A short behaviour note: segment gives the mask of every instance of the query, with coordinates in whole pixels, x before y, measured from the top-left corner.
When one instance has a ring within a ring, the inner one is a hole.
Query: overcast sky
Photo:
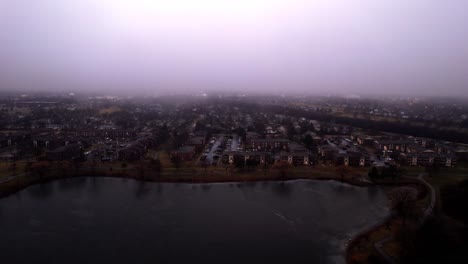
[[[451,95],[468,94],[468,1],[461,0],[191,0],[0,0],[0,90],[25,90],[96,91],[105,93],[115,91],[155,93],[161,92],[213,90],[240,91],[366,94],[398,94]]]

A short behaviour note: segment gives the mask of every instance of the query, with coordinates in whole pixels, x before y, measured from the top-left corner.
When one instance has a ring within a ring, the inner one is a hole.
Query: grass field
[[[457,184],[464,180],[468,180],[468,167],[467,167],[463,165],[463,166],[451,168],[441,168],[437,171],[436,172],[432,172],[428,177],[427,175],[426,180],[435,187],[443,187],[447,185],[450,185]]]
[[[2,162],[4,161],[0,162],[0,178],[2,177],[6,177],[12,175],[14,172],[13,166],[14,166],[12,162]],[[15,163],[16,169],[16,174],[19,174],[24,172],[25,162],[17,162]]]

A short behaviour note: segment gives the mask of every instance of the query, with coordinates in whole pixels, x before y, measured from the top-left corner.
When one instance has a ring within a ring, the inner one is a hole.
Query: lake
[[[0,199],[0,260],[4,263],[231,263],[344,263],[344,243],[353,235],[389,215],[385,188],[376,186],[363,188],[332,181],[301,180],[281,182],[190,184],[140,182],[126,179],[82,177],[59,180],[40,185],[31,186],[13,195]]]

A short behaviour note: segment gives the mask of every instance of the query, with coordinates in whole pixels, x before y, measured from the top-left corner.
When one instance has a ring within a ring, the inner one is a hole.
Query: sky
[[[277,93],[333,94],[401,94],[459,96],[468,94],[468,1],[456,0],[200,0],[0,0],[0,90],[95,92],[109,93],[116,92],[148,94],[209,91]]]

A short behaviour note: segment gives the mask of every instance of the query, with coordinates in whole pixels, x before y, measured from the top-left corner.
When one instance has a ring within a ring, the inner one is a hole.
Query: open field
[[[468,180],[468,167],[464,166],[463,167],[459,166],[461,167],[449,168],[441,168],[437,171],[431,173],[431,175],[426,177],[426,179],[429,183],[435,187],[443,187],[447,185],[452,185],[457,184],[464,180]]]
[[[7,177],[15,173],[16,171],[16,174],[22,173],[24,172],[25,164],[27,163],[23,162],[16,162],[14,166],[12,162],[0,162],[0,179],[3,177]]]

